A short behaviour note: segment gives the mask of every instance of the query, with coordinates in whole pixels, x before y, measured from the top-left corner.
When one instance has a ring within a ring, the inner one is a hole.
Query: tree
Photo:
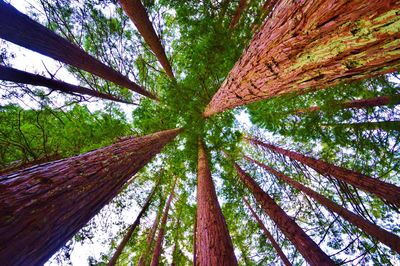
[[[229,27],[230,30],[234,29],[237,23],[239,22],[241,14],[245,10],[248,3],[247,4],[247,0],[240,0],[236,10],[234,16],[233,16],[231,21]]]
[[[118,193],[126,181],[142,168],[149,161],[169,142],[179,133],[181,129],[175,129],[137,138],[129,138],[107,147],[74,157],[44,164],[1,177],[2,190],[1,198],[4,205],[1,217],[1,243],[3,243],[0,261],[6,261],[12,264],[30,263],[39,264],[44,262],[67,241],[105,205]],[[11,256],[17,248],[21,251],[21,256]],[[26,187],[30,188],[29,194],[26,193]]]

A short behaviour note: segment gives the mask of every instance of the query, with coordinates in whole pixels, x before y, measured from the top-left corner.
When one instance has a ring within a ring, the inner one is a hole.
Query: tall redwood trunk
[[[271,197],[260,188],[256,182],[235,163],[234,165],[238,173],[240,178],[244,184],[252,193],[257,201],[272,220],[276,223],[278,227],[288,239],[289,239],[310,265],[320,266],[325,265],[335,265],[334,263],[319,247],[297,224],[292,218],[287,215],[284,210],[279,207]]]
[[[131,80],[93,57],[77,46],[48,29],[20,12],[12,6],[0,0],[0,37],[6,40],[26,48],[50,57],[54,59],[81,69],[136,92],[149,98],[156,99],[155,96]]]
[[[196,254],[197,252],[196,244],[197,226],[197,210],[196,208],[196,213],[194,221],[193,236],[193,265],[196,266],[197,264]]]
[[[32,74],[27,72],[4,66],[0,66],[0,80],[12,81],[12,82],[46,87],[52,90],[56,90],[65,93],[74,95],[78,94],[87,95],[103,99],[105,99],[123,103],[131,104],[133,103],[116,97],[112,95],[83,87],[48,78],[36,74]]]
[[[237,265],[237,261],[234,252],[232,243],[225,220],[219,205],[214,185],[209,167],[206,153],[203,142],[199,141],[198,159],[197,186],[197,218],[196,241],[196,266],[209,266],[207,265],[232,266]]]
[[[253,38],[249,46],[244,52],[206,108],[203,116],[207,117],[224,110],[284,94],[302,91],[312,88],[320,89],[332,86],[339,83],[362,79],[394,71],[400,66],[400,50],[398,42],[400,31],[398,25],[400,21],[400,3],[396,0],[377,1],[363,0],[315,0],[293,1],[279,0],[276,4],[273,11],[260,30]]]
[[[377,106],[396,105],[400,104],[400,94],[394,94],[396,95],[384,96],[380,96],[371,98],[355,100],[344,102],[335,102],[331,104],[330,104],[329,108],[334,110],[341,109],[356,108],[356,109],[376,107]],[[304,114],[313,112],[321,110],[322,109],[318,106],[310,106],[312,107],[301,109],[295,110],[296,115],[297,114]]]
[[[231,20],[229,27],[230,30],[234,29],[239,21],[241,16],[243,12],[247,6],[248,2],[248,0],[239,0],[239,3],[234,15]]]
[[[278,244],[275,240],[272,235],[265,226],[257,214],[253,209],[248,201],[243,196],[243,201],[244,201],[246,205],[249,209],[253,216],[264,233],[264,234],[269,240],[279,256],[284,264],[287,266],[291,266],[292,265],[287,258]]]
[[[131,238],[136,228],[140,223],[141,218],[145,213],[150,205],[152,199],[158,187],[160,180],[159,180],[148,197],[146,201],[134,222],[128,229],[113,255],[108,264],[108,266],[114,266],[116,263],[120,255],[128,242]]]
[[[247,156],[245,158],[250,161],[258,165],[293,187],[301,191],[309,196],[324,206],[328,209],[336,213],[351,223],[359,228],[364,232],[370,235],[389,247],[396,252],[400,253],[400,237],[381,228],[375,224],[363,218],[344,208],[332,201],[309,188],[294,180],[270,167],[266,165],[256,161],[251,158]]]
[[[175,180],[173,185],[163,213],[162,219],[155,246],[151,263],[151,266],[158,266],[161,253],[164,236],[165,229],[168,217],[168,213],[170,208],[170,205],[174,196],[174,191],[176,184],[177,179],[175,176]]]
[[[27,168],[12,174],[0,176],[0,201],[2,205],[0,209],[0,261],[5,261],[11,265],[42,264],[55,252],[60,248],[109,202],[117,195],[124,184],[153,158],[168,143],[174,139],[181,129],[173,129],[159,132],[142,137],[129,138],[109,146],[80,155]]]
[[[354,186],[360,189],[375,195],[388,202],[396,206],[400,207],[400,187],[379,180],[345,168],[339,167],[329,163],[306,156],[299,153],[287,150],[253,139],[247,139],[252,143],[269,149],[306,165],[310,167],[322,175],[329,175]]]
[[[133,22],[140,33],[143,37],[145,41],[150,47],[166,72],[170,78],[174,78],[173,72],[169,62],[166,56],[165,51],[163,47],[159,38],[156,33],[144,7],[140,0],[118,0],[121,6],[125,12]]]

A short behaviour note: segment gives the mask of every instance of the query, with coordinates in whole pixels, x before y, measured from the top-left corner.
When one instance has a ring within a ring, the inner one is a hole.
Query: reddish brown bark
[[[199,141],[198,162],[197,183],[197,218],[196,241],[196,266],[209,266],[207,265],[232,266],[237,265],[237,261],[234,252],[232,243],[225,220],[219,205],[214,185],[208,163],[206,152],[202,141]]]
[[[140,223],[141,218],[145,213],[150,205],[152,199],[159,184],[159,182],[158,182],[153,189],[142,208],[134,222],[128,229],[113,255],[108,264],[108,266],[114,266],[116,263],[119,257],[129,240],[131,239],[132,235],[136,228]]]
[[[302,91],[310,88],[320,89],[332,86],[340,82],[348,82],[395,71],[400,65],[400,50],[398,40],[400,36],[400,31],[398,25],[400,21],[400,3],[395,0],[374,1],[362,0],[317,0],[293,1],[281,0],[276,3],[274,10],[258,32],[253,38],[249,46],[237,62],[220,88],[206,108],[203,116],[207,117],[227,109],[284,94]]]
[[[296,181],[285,175],[266,165],[254,160],[247,156],[245,158],[250,161],[258,165],[293,187],[301,191],[309,196],[314,199],[322,205],[328,209],[336,213],[352,224],[356,226],[366,233],[370,235],[389,247],[396,252],[400,253],[400,237],[381,228],[375,224],[363,218],[344,208],[332,201],[309,188]]]
[[[195,266],[197,265],[196,262],[197,261],[196,256],[197,251],[196,244],[197,227],[197,210],[196,208],[196,213],[194,221],[193,236],[193,265]]]
[[[9,4],[5,3],[4,1],[0,1],[0,33],[0,37],[6,40],[54,59],[81,69],[126,88],[152,99],[157,99],[155,96],[131,80],[93,57],[77,46],[71,43],[45,27],[26,16]]]
[[[47,78],[36,74],[32,74],[24,71],[19,70],[4,66],[0,66],[0,80],[12,81],[12,82],[46,87],[52,90],[56,90],[65,93],[74,95],[79,94],[83,95],[87,95],[95,97],[114,101],[129,104],[133,103],[105,93],[79,86],[52,79]]]
[[[231,20],[229,27],[230,30],[234,29],[239,21],[241,16],[241,15],[247,6],[248,2],[247,0],[239,0],[239,3],[234,15]]]
[[[339,167],[329,163],[306,156],[299,153],[287,150],[253,139],[247,139],[252,143],[264,147],[293,159],[310,167],[322,175],[327,176],[331,176],[354,186],[360,189],[375,195],[388,202],[396,206],[400,207],[400,187],[379,180],[345,168]]]
[[[304,231],[299,227],[295,221],[285,213],[285,211],[280,208],[271,197],[260,188],[256,182],[235,163],[234,165],[238,173],[240,178],[245,185],[252,193],[257,201],[261,206],[269,217],[276,223],[278,227],[283,233],[293,244],[302,255],[307,262],[311,265],[321,266],[324,265],[335,265],[334,263]]]
[[[177,179],[176,177],[173,185],[163,213],[162,219],[155,246],[151,263],[151,266],[158,266],[161,253],[164,236],[165,229],[168,217],[168,214],[172,200],[174,196],[174,191]]]
[[[166,56],[165,51],[158,36],[157,35],[148,16],[145,8],[140,0],[118,0],[121,6],[125,12],[133,22],[140,33],[155,55],[170,78],[174,78],[173,72],[169,62]]]
[[[253,216],[264,233],[264,234],[269,240],[279,256],[284,264],[287,266],[291,266],[292,265],[289,261],[286,256],[283,252],[279,245],[275,240],[272,235],[265,226],[261,220],[251,206],[247,200],[243,197],[243,201],[244,201],[246,205],[249,209]]]
[[[397,105],[400,104],[400,97],[399,93],[394,95],[388,96],[382,96],[365,99],[354,100],[345,102],[336,102],[332,103],[329,107],[334,110],[342,109],[355,108],[355,109],[368,108],[379,106],[393,105]],[[313,106],[308,108],[295,110],[296,115],[297,114],[304,114],[314,112],[321,110],[322,109],[318,106]]]
[[[2,205],[0,212],[0,261],[13,265],[42,264],[55,252],[60,248],[109,202],[117,195],[125,183],[153,158],[168,142],[172,141],[181,129],[172,129],[141,137],[129,138],[109,146],[77,156],[43,164],[22,170],[12,174],[0,176],[0,201]]]

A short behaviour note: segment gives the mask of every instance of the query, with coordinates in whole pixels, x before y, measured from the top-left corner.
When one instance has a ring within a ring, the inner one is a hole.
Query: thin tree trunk
[[[261,24],[262,22],[263,23],[265,19],[272,11],[274,7],[278,0],[266,0],[261,8],[261,13],[260,18]],[[260,23],[254,22],[251,27],[253,33],[254,33],[259,30],[260,24]]]
[[[0,212],[0,261],[7,261],[10,265],[42,264],[55,252],[60,248],[109,202],[117,195],[125,183],[152,159],[168,143],[174,139],[181,129],[174,129],[159,132],[142,137],[137,137],[124,140],[109,146],[80,155],[57,161],[43,164],[0,177],[0,201],[2,205]]]
[[[247,139],[252,143],[269,149],[273,151],[286,156],[310,167],[322,175],[327,176],[331,176],[367,192],[373,194],[390,203],[400,208],[400,187],[379,180],[348,169],[342,168],[326,162],[303,155],[299,153],[287,150],[253,139]]]
[[[232,266],[237,265],[237,261],[234,252],[232,243],[225,220],[219,205],[214,185],[209,167],[206,153],[203,142],[199,140],[197,183],[197,218],[196,241],[196,266],[203,266],[213,265],[226,266]]]
[[[261,220],[251,206],[247,200],[243,197],[243,200],[255,219],[267,238],[271,243],[274,248],[284,264],[287,266],[291,266],[292,265],[289,261],[286,256],[283,252],[279,245],[275,240],[272,235],[265,226]]]
[[[145,8],[140,0],[118,0],[121,6],[125,12],[133,22],[140,33],[143,37],[145,41],[150,47],[166,72],[170,78],[175,78],[170,64],[166,56],[165,51],[158,36],[157,35],[149,18]]]
[[[193,265],[195,266],[197,265],[196,262],[197,261],[196,256],[197,250],[196,246],[197,232],[197,208],[196,211],[194,222],[194,226],[193,231],[194,231],[193,238]]]
[[[0,37],[6,40],[54,59],[81,69],[121,86],[129,89],[142,95],[154,99],[158,99],[152,94],[128,78],[96,59],[74,44],[59,36],[54,32],[26,16],[9,4],[5,3],[4,1],[0,1],[0,33]]]
[[[180,214],[179,212],[176,218],[177,220],[174,227],[176,233],[174,239],[174,247],[172,253],[172,259],[171,266],[176,266],[176,259],[177,255],[180,251],[179,252],[178,239],[178,233],[180,229],[180,222],[181,224],[180,218]]]
[[[158,234],[155,246],[151,263],[151,266],[158,266],[161,253],[162,246],[164,238],[164,234],[167,221],[168,217],[168,213],[170,208],[170,205],[174,196],[174,192],[177,180],[177,177],[175,177],[174,183],[171,189],[171,191],[165,207],[161,222],[160,228]]]
[[[157,230],[159,222],[160,221],[163,209],[161,204],[160,203],[160,207],[157,213],[156,217],[154,221],[151,229],[148,234],[146,244],[146,248],[144,252],[141,256],[138,263],[138,266],[143,266],[147,265],[148,257],[149,253],[151,253],[153,240],[154,240],[155,234]]]
[[[365,131],[376,130],[380,129],[386,131],[386,132],[393,131],[400,131],[400,121],[381,121],[377,122],[369,122],[347,123],[325,124],[321,124],[322,127],[326,127],[347,128],[353,129],[355,131]]]
[[[245,156],[246,159],[258,165],[293,187],[301,191],[315,200],[328,209],[336,213],[352,224],[356,226],[366,233],[370,235],[389,247],[396,252],[400,253],[400,237],[381,228],[375,224],[363,218],[344,208],[332,201],[300,183],[268,166],[253,159],[247,156]]]
[[[287,215],[275,202],[271,197],[260,188],[256,182],[235,163],[234,165],[238,173],[240,178],[246,187],[251,191],[255,198],[267,214],[277,225],[284,234],[293,244],[309,264],[318,266],[327,265],[335,265],[333,261],[319,247],[297,224],[292,218]]]
[[[380,1],[358,0],[341,0],[333,1],[321,0],[289,1],[281,0],[276,3],[274,10],[259,32],[254,36],[249,46],[244,52],[206,108],[203,116],[207,117],[224,110],[281,95],[311,89],[321,89],[336,85],[340,82],[348,82],[367,78],[394,71],[400,66],[400,51],[398,43],[400,32],[398,25],[400,21],[400,3],[395,0]]]
[[[133,103],[116,97],[112,95],[83,87],[44,77],[36,74],[32,74],[27,72],[4,66],[0,66],[0,80],[12,81],[12,82],[46,87],[50,89],[73,95],[79,94],[86,95],[108,100],[129,104],[133,104]]]
[[[377,106],[396,105],[400,104],[400,94],[394,94],[396,95],[385,96],[381,96],[365,99],[354,100],[345,102],[335,102],[329,105],[330,110],[346,109],[351,108],[359,109],[366,108],[376,107]],[[317,106],[313,106],[308,108],[300,109],[295,110],[295,113],[300,115],[303,114],[315,112],[321,110],[321,107]]]
[[[116,263],[120,255],[128,242],[131,238],[136,228],[140,223],[140,221],[142,217],[145,213],[150,205],[152,199],[159,185],[160,181],[161,180],[159,180],[154,187],[147,199],[142,209],[139,213],[136,219],[133,224],[129,226],[128,230],[121,241],[112,257],[109,262],[107,266],[114,266]]]
[[[235,28],[240,19],[241,15],[247,6],[248,2],[248,0],[239,0],[239,3],[234,15],[232,18],[231,23],[230,21],[229,29],[232,30]]]

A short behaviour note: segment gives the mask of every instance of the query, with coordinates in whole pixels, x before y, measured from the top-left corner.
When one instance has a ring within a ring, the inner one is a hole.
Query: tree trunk
[[[109,202],[117,195],[124,184],[153,158],[168,143],[174,139],[181,129],[174,129],[155,133],[143,137],[129,138],[109,146],[80,155],[57,161],[43,164],[0,177],[0,201],[2,205],[0,212],[0,261],[7,261],[10,265],[42,264],[55,252],[60,248]]]
[[[133,103],[116,97],[112,95],[83,87],[44,77],[39,75],[33,74],[27,72],[4,66],[0,66],[0,80],[12,81],[12,82],[46,87],[50,89],[73,95],[79,94],[86,95],[118,102],[129,104],[133,104]]]
[[[378,129],[383,130],[387,132],[394,131],[400,131],[400,121],[381,121],[377,122],[369,122],[347,123],[325,124],[321,124],[322,127],[330,127],[343,128],[341,129],[347,128],[352,129],[357,132],[357,131],[361,131],[380,130]]]
[[[174,191],[177,180],[175,176],[175,180],[173,185],[171,189],[171,192],[167,201],[162,218],[161,223],[156,242],[156,246],[155,246],[151,263],[151,266],[158,266],[161,253],[162,246],[164,238],[164,234],[167,221],[168,217],[168,213],[170,208],[170,205],[174,196]]]
[[[304,231],[299,227],[295,221],[284,212],[275,202],[271,197],[260,188],[256,182],[235,163],[234,165],[241,179],[246,187],[251,191],[255,198],[270,218],[276,223],[278,227],[293,244],[309,264],[317,266],[328,265],[335,265],[334,263]]]
[[[0,0],[0,32],[0,37],[6,40],[31,50],[50,57],[54,59],[81,69],[98,76],[104,79],[131,90],[149,98],[156,99],[156,97],[152,94],[120,73],[107,66],[87,53],[83,50],[40,24],[36,22],[20,12],[12,6]]]
[[[234,15],[232,18],[231,23],[230,21],[229,29],[232,30],[235,28],[240,19],[241,15],[247,6],[248,3],[247,0],[239,0],[239,3]]]
[[[162,209],[162,204],[160,204],[160,207],[157,213],[156,217],[154,221],[151,229],[148,234],[146,244],[146,248],[144,252],[141,256],[138,263],[138,266],[143,266],[147,265],[148,257],[149,253],[151,253],[153,240],[154,240],[155,234],[157,230],[159,222],[161,218],[163,207]]]
[[[400,34],[399,26],[400,20],[400,3],[395,0],[379,1],[357,0],[321,0],[287,1],[281,0],[276,3],[274,10],[261,29],[253,38],[249,46],[230,72],[228,76],[205,109],[204,116],[207,117],[224,110],[281,95],[306,90],[310,88],[321,89],[335,85],[341,82],[348,82],[367,78],[394,71],[400,66],[400,51],[398,41]]]
[[[166,72],[170,78],[174,78],[173,72],[169,62],[166,56],[165,51],[163,47],[159,38],[156,33],[144,7],[140,0],[119,0],[119,2],[124,11],[133,22],[140,33],[143,37],[145,41],[150,47]]]
[[[264,234],[269,240],[279,256],[284,264],[287,266],[291,266],[292,265],[287,258],[278,244],[275,240],[272,235],[264,225],[263,223],[251,206],[247,200],[243,197],[243,200],[255,219],[262,230],[263,230]]]
[[[396,95],[385,96],[381,96],[365,99],[354,100],[345,102],[335,102],[329,105],[329,111],[333,110],[353,108],[357,109],[368,108],[376,107],[377,106],[396,105],[400,104],[400,94],[394,94]],[[308,108],[295,110],[295,113],[300,115],[308,113],[315,112],[322,109],[318,106],[313,106]]]
[[[196,266],[203,266],[213,265],[226,266],[232,266],[237,265],[237,261],[234,252],[233,246],[223,214],[219,205],[214,185],[209,167],[206,153],[203,142],[199,139],[197,185],[197,218],[196,241]]]
[[[261,13],[260,18],[261,24],[265,19],[272,11],[275,5],[278,1],[279,0],[266,0],[261,8]],[[254,33],[259,30],[260,24],[256,21],[252,24],[251,28],[253,33]]]
[[[148,197],[142,209],[139,213],[136,219],[132,225],[131,225],[118,246],[114,254],[110,260],[108,264],[108,266],[114,266],[116,263],[120,255],[128,242],[131,238],[133,233],[136,228],[140,223],[141,218],[145,213],[150,205],[152,199],[159,185],[160,180],[159,180]]]
[[[45,155],[35,159],[28,161],[21,161],[15,162],[1,169],[0,170],[0,176],[3,175],[9,174],[32,166],[48,162],[58,160],[63,158],[62,155],[55,153],[56,154]]]
[[[352,185],[360,189],[375,195],[388,202],[400,208],[400,187],[379,180],[362,174],[357,172],[333,165],[329,163],[306,156],[299,153],[287,150],[253,139],[247,139],[252,143],[269,149],[273,151],[286,156],[310,167],[322,175],[326,176],[328,175],[337,178],[337,179]]]
[[[332,201],[298,182],[266,165],[256,161],[249,157],[245,156],[246,159],[258,165],[293,187],[301,191],[312,198],[331,211],[336,213],[352,224],[356,226],[366,233],[370,235],[376,239],[389,247],[393,250],[400,253],[400,237],[381,228],[375,224],[363,218],[344,208]]]
[[[194,266],[198,265],[196,263],[197,260],[196,257],[197,250],[196,246],[197,232],[197,210],[196,208],[196,213],[194,221],[194,225],[193,232],[194,230],[193,239],[193,264]]]

